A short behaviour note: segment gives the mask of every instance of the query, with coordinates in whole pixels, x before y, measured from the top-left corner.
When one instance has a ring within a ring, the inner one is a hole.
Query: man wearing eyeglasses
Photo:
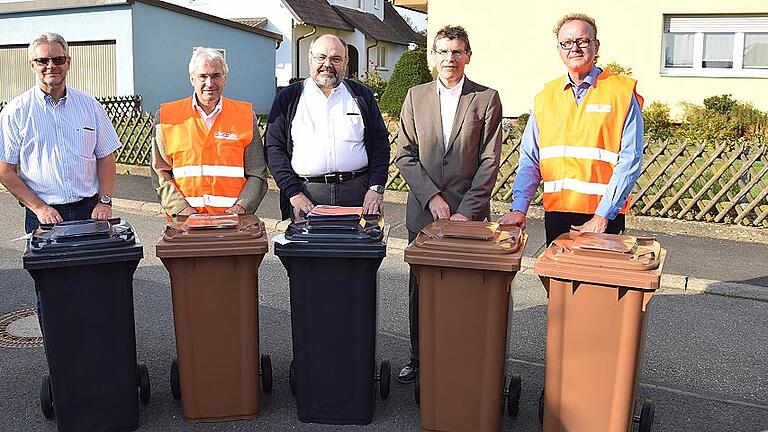
[[[254,214],[266,193],[266,165],[263,154],[263,146],[257,125],[257,120],[250,103],[229,99],[222,96],[227,80],[229,68],[222,53],[215,49],[199,47],[194,50],[189,65],[189,78],[194,91],[190,97],[162,104],[158,112],[153,143],[152,164],[159,181],[158,193],[164,210],[169,217],[199,213]]]
[[[489,218],[491,194],[497,175],[501,149],[501,123],[502,107],[498,93],[494,90],[471,81],[466,77],[464,70],[472,55],[467,33],[461,26],[446,26],[439,30],[434,39],[432,52],[434,63],[438,70],[438,77],[434,82],[410,88],[402,107],[395,162],[409,186],[406,214],[406,223],[409,234],[409,242],[413,240],[422,228],[439,218],[463,221],[472,220],[480,221]],[[419,374],[418,285],[412,272],[409,283],[409,314],[411,347],[410,360],[402,369],[398,376],[400,382],[407,383],[415,381]]]
[[[280,191],[280,205],[283,219],[298,218],[312,210],[315,205],[322,204],[349,206],[362,206],[365,214],[380,213],[389,162],[389,148],[388,133],[373,94],[365,85],[344,78],[348,60],[346,43],[335,35],[322,35],[311,42],[308,57],[310,77],[286,87],[275,98],[268,120],[265,149],[267,162]]]
[[[567,231],[622,233],[625,228],[625,215],[630,206],[629,195],[640,173],[642,163],[643,141],[642,99],[636,92],[636,80],[603,71],[595,65],[600,44],[594,19],[582,14],[571,14],[560,19],[556,25],[557,49],[567,69],[566,75],[548,83],[535,99],[534,108],[523,135],[519,165],[513,188],[514,199],[510,211],[498,221],[525,227],[527,210],[540,182],[543,180],[546,240],[548,244]]]
[[[0,115],[0,181],[19,201],[26,209],[25,232],[32,232],[40,225],[80,219],[108,219],[112,216],[111,199],[116,170],[113,152],[121,145],[105,109],[92,97],[65,84],[71,61],[68,44],[61,35],[53,33],[43,33],[35,38],[28,47],[29,65],[35,76],[36,86],[10,101]]]

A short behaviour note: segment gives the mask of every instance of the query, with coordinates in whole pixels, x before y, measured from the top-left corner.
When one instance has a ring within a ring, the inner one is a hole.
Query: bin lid
[[[35,230],[28,240],[23,258],[24,268],[29,269],[64,267],[76,265],[86,265],[92,263],[139,259],[143,256],[143,248],[138,242],[133,228],[126,222],[117,218],[110,220],[96,220],[90,219],[63,222]]]
[[[405,250],[405,261],[411,264],[515,272],[519,270],[527,235],[514,225],[503,225],[493,222],[467,221],[456,221],[441,219],[425,227]]]
[[[164,233],[156,246],[156,255],[160,258],[173,258],[247,255],[267,254],[268,246],[268,240],[265,234],[264,223],[254,215],[206,214],[194,214],[187,217],[181,216],[167,223]]]
[[[384,237],[385,226],[383,217],[378,214],[362,214],[362,207],[348,207],[316,206],[312,213],[308,214],[306,219],[293,221],[287,228],[284,235],[286,240],[283,244],[275,242],[275,253],[279,256],[306,256],[376,258],[383,258],[386,254],[386,245]]]
[[[591,282],[640,288],[657,289],[666,252],[654,238],[600,233],[581,233],[572,231],[561,235],[540,255],[535,264],[536,275]]]

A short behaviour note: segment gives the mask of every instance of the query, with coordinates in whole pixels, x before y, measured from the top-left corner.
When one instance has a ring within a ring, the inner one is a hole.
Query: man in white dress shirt
[[[311,43],[308,57],[311,77],[286,87],[276,97],[270,112],[266,135],[265,153],[268,165],[281,193],[281,210],[283,219],[300,216],[319,204],[362,206],[365,213],[380,213],[389,162],[389,148],[388,133],[373,95],[367,87],[354,81],[343,79],[348,61],[346,42],[333,35],[322,35]]]
[[[62,36],[54,33],[43,33],[32,41],[28,49],[28,61],[36,79],[36,85],[11,101],[0,114],[0,181],[19,201],[26,208],[25,231],[32,232],[40,225],[80,219],[107,219],[112,216],[111,199],[116,170],[113,152],[120,146],[119,139],[104,109],[93,97],[66,85],[66,78],[71,62],[68,45]]]

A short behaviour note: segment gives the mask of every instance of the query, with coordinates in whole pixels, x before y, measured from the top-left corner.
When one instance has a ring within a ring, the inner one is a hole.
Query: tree
[[[395,117],[399,117],[403,102],[408,91],[413,86],[432,81],[432,77],[427,65],[426,49],[417,49],[410,51],[405,51],[395,65],[392,75],[388,83],[385,91],[381,98],[381,110]]]

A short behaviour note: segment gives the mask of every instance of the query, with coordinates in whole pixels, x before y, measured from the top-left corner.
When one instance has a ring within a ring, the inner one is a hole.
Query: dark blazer
[[[406,223],[409,231],[416,233],[434,220],[427,206],[430,199],[439,192],[448,204],[452,213],[459,213],[473,220],[484,220],[490,216],[490,199],[497,175],[501,150],[501,124],[502,108],[498,93],[494,90],[471,81],[465,78],[448,145],[444,145],[440,104],[435,82],[413,87],[409,91],[402,107],[395,160],[396,165],[408,184],[410,190],[407,203]]]
[[[305,192],[302,179],[293,170],[291,164],[293,145],[290,130],[302,92],[304,81],[299,81],[285,88],[276,96],[269,115],[265,138],[265,158],[271,173],[280,191],[280,201],[281,213],[284,220],[290,218],[291,212],[290,197]],[[366,86],[351,80],[342,81],[356,102],[360,110],[364,126],[364,139],[368,160],[369,185],[386,185],[390,153],[389,135],[377,104],[372,93]]]

